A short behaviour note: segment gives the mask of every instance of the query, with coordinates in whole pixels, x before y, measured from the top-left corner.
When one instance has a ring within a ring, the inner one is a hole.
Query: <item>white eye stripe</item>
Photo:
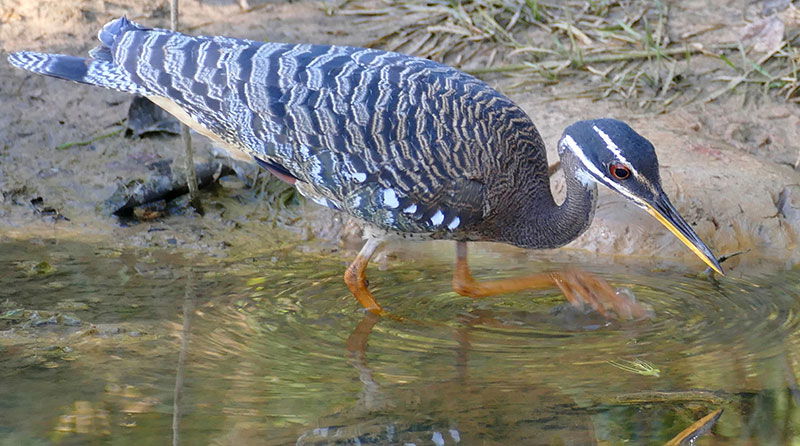
[[[601,137],[606,144],[607,149],[613,153],[616,158],[621,162],[625,164],[630,170],[632,174],[638,177],[639,173],[632,165],[622,154],[620,150],[618,145],[610,138],[611,137],[595,125],[591,126],[595,132]]]
[[[591,162],[587,158],[580,147],[571,136],[566,135],[562,138],[564,143],[571,152],[577,156],[584,168],[594,174],[594,178],[599,178],[604,184],[632,200],[640,207],[644,207],[643,201],[618,183],[606,180],[606,176]]]
[[[621,161],[625,162],[627,165],[627,160],[623,157],[618,146],[614,142],[608,135],[595,125],[591,126],[595,132],[601,137],[606,144],[607,148]]]
[[[640,175],[633,165],[623,156],[618,146],[611,138],[611,137],[594,124],[592,128],[606,144],[607,149],[612,152],[617,159],[628,167],[632,175],[636,177],[638,180],[646,185],[655,193],[656,191],[651,182],[645,177]]]

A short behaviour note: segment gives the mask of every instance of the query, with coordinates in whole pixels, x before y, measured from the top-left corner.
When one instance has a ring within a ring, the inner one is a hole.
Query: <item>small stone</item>
[[[58,324],[58,321],[55,315],[48,318],[44,318],[40,317],[38,313],[34,312],[30,318],[30,322],[31,326],[36,327],[47,325],[54,325]]]
[[[119,334],[124,331],[119,327],[111,325],[98,325],[95,327],[97,330],[97,334],[104,336],[110,336]]]
[[[76,317],[68,314],[65,314],[61,316],[61,322],[63,325],[70,326],[80,326],[82,323],[82,321]]]

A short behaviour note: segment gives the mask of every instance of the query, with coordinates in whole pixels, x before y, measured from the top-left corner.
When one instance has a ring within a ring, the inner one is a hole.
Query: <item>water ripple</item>
[[[15,293],[14,302],[33,308],[73,304],[82,318],[132,323],[144,336],[92,332],[71,338],[31,329],[32,337],[22,339],[16,326],[4,333],[0,350],[9,357],[2,374],[12,390],[6,396],[9,418],[20,424],[33,409],[24,403],[33,388],[69,419],[90,415],[112,430],[127,429],[143,438],[162,438],[169,421],[177,358],[188,330],[185,370],[183,428],[188,442],[227,444],[299,444],[425,442],[460,439],[464,444],[527,444],[532,437],[547,443],[615,443],[636,438],[660,444],[688,425],[697,407],[705,410],[725,402],[743,419],[766,413],[777,420],[771,430],[787,429],[800,412],[791,401],[798,387],[794,367],[799,365],[800,270],[760,277],[712,279],[666,272],[608,270],[597,272],[617,286],[626,287],[656,312],[653,320],[617,323],[568,307],[557,290],[517,293],[478,301],[456,295],[449,289],[450,266],[396,262],[387,271],[370,271],[374,293],[395,317],[377,318],[362,312],[340,279],[345,264],[340,259],[288,253],[235,262],[196,264],[183,260],[124,255],[97,259],[92,252],[52,258],[58,273],[41,276],[34,267],[52,251],[44,247],[25,263],[0,255],[0,283]],[[524,264],[496,272],[487,267],[476,269],[476,277],[495,278],[557,267],[549,264]],[[748,439],[739,422],[721,418],[725,436]],[[185,325],[180,310],[193,308]],[[733,404],[746,397],[749,404]]]

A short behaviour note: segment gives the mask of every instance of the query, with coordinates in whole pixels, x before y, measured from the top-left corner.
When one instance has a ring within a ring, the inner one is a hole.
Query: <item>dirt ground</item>
[[[96,31],[106,22],[123,14],[148,26],[169,27],[168,1],[144,0],[119,3],[101,0],[5,0],[0,8],[0,239],[73,238],[102,241],[131,246],[175,246],[200,255],[230,256],[253,251],[288,232],[307,250],[354,249],[353,224],[346,218],[312,204],[270,215],[275,208],[241,182],[230,178],[203,196],[207,212],[204,218],[185,211],[136,225],[122,225],[102,204],[124,183],[152,175],[151,163],[168,158],[182,164],[180,139],[167,137],[132,139],[117,134],[86,145],[56,148],[68,142],[86,141],[113,130],[127,115],[130,98],[125,94],[46,78],[15,69],[4,61],[8,52],[24,49],[80,55],[95,46]],[[719,256],[745,251],[724,264],[734,275],[794,266],[800,260],[797,239],[800,234],[800,174],[795,168],[800,150],[800,112],[797,105],[774,95],[730,94],[708,103],[697,102],[651,113],[628,107],[614,99],[576,98],[567,94],[581,87],[575,79],[533,89],[511,89],[508,77],[497,75],[484,78],[520,104],[534,120],[548,145],[550,160],[555,160],[553,148],[564,127],[576,120],[606,116],[625,120],[654,143],[660,159],[663,184],[678,209]],[[181,27],[193,34],[221,34],[260,40],[362,45],[376,38],[376,26],[350,15],[328,14],[333,3],[301,0],[296,2],[250,2],[255,8],[245,13],[235,1],[181,1]],[[491,244],[484,249],[560,259],[611,260],[657,268],[666,264],[694,270],[702,269],[701,262],[653,219],[611,192],[602,190],[596,220],[588,232],[564,249],[544,254]],[[702,36],[707,41],[731,41],[749,21],[745,13],[753,2],[741,0],[730,2],[673,2],[670,14],[675,15],[673,33],[689,33],[712,24],[720,26]],[[200,161],[211,157],[211,144],[198,135],[194,139]],[[391,250],[406,253],[435,250],[412,244]],[[694,86],[703,89],[717,89],[718,84]]]

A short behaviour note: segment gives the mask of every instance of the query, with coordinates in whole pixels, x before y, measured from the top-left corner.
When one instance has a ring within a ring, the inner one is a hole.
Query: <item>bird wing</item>
[[[501,113],[510,101],[480,81],[458,70],[424,59],[378,50],[337,46],[267,43],[220,37],[193,37],[165,30],[149,29],[134,25],[118,26],[110,50],[115,63],[133,83],[147,90],[149,96],[178,106],[196,128],[263,162],[278,167],[296,179],[300,191],[332,207],[339,208],[386,228],[414,232],[455,231],[478,221],[483,217],[484,181],[480,167],[492,154],[489,150],[496,135],[488,118]]]

